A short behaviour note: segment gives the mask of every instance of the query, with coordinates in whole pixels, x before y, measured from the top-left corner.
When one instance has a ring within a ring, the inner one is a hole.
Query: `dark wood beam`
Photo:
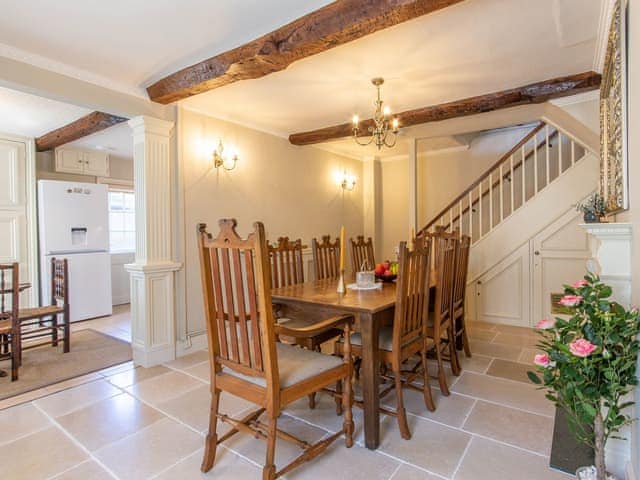
[[[579,74],[556,78],[516,88],[468,98],[462,100],[410,110],[396,114],[401,128],[421,124],[471,115],[528,104],[542,103],[551,99],[580,93],[600,88],[601,75],[594,72],[585,72]],[[288,140],[295,145],[304,145],[315,144],[350,136],[352,132],[352,123],[346,123],[338,125],[290,135]],[[360,122],[360,131],[366,132],[373,123],[372,118]]]
[[[114,125],[129,120],[126,118],[117,116],[102,112],[97,111],[89,114],[69,124],[38,137],[35,141],[37,151],[44,151],[53,149],[59,146],[84,137],[110,127]]]
[[[294,62],[357,39],[378,31],[455,4],[464,0],[338,0],[292,22],[253,41],[181,70],[162,79],[147,88],[148,95],[152,101],[167,104],[241,80],[259,78],[284,69]]]

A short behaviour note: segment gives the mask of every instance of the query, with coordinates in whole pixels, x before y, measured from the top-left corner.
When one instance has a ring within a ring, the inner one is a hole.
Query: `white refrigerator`
[[[70,322],[108,315],[112,314],[111,263],[109,249],[108,206],[108,185],[47,180],[39,180],[38,185],[38,203],[41,286],[43,304],[47,304],[51,297],[51,257],[68,259]]]

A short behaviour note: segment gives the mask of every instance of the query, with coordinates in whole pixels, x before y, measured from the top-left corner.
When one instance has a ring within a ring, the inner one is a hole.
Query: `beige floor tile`
[[[388,480],[400,463],[389,457],[381,455],[355,444],[352,448],[346,448],[342,439],[337,439],[325,452],[312,461],[302,465],[285,476],[291,480],[315,480],[338,479],[361,480]]]
[[[165,416],[126,393],[122,393],[93,404],[89,406],[58,418],[60,425],[90,451],[94,451],[110,443],[118,440],[166,417]]]
[[[194,352],[180,357],[179,357],[174,360],[165,364],[171,368],[182,370],[201,363],[209,361],[209,356],[207,351],[203,350],[198,350]]]
[[[95,381],[103,378],[101,374],[97,373],[92,373],[73,378],[46,386],[45,389],[47,395],[56,393],[74,387]]]
[[[422,392],[419,392],[414,390],[404,389],[403,394],[405,409],[409,412],[418,416],[439,422],[456,427],[461,427],[466,417],[474,404],[474,400],[470,398],[455,394],[445,397],[436,389],[432,389],[432,393],[436,407],[435,411],[431,412],[426,408]],[[396,409],[396,397],[395,392],[391,392],[385,399],[384,403]]]
[[[531,365],[533,364],[534,356],[542,352],[540,350],[528,348],[523,348],[521,354],[518,359],[519,362]]]
[[[401,438],[395,418],[387,417],[381,424],[381,441],[380,450],[390,455],[439,475],[450,477],[454,472],[462,457],[471,436],[464,432],[413,416],[409,416],[409,427],[413,437],[409,441]]]
[[[437,476],[415,467],[407,464],[402,464],[395,474],[393,476],[390,480],[441,480],[442,477]]]
[[[244,457],[260,465],[264,464],[266,452],[266,444],[263,440],[257,439],[248,434],[240,433],[225,442],[225,446]],[[281,415],[278,419],[277,427],[280,429],[310,443],[315,443],[328,433],[325,430],[315,427],[286,415]],[[276,468],[278,469],[289,463],[301,454],[301,449],[289,442],[282,440],[277,440],[275,458]],[[266,422],[264,414],[260,419]]]
[[[484,402],[478,401],[464,425],[464,429],[471,432],[545,455],[549,455],[550,451],[553,432],[553,418],[546,417]]]
[[[208,383],[210,382],[210,366],[209,362],[204,362],[185,369],[184,372],[194,376]]]
[[[60,431],[56,427],[51,427],[32,434],[0,447],[0,465],[2,465],[2,478],[14,480],[31,480],[47,478],[62,472],[84,461],[87,457],[86,453],[79,448]],[[46,452],[46,459],[43,459],[43,452]]]
[[[147,380],[162,374],[169,373],[170,369],[161,365],[148,368],[140,367],[126,370],[107,377],[107,380],[114,385],[121,388],[125,388],[142,381]]]
[[[33,401],[44,396],[48,395],[46,388],[41,388],[36,390],[35,390],[11,397],[0,401],[0,410],[2,410],[16,406]]]
[[[122,372],[136,368],[135,364],[131,361],[117,365],[101,370],[98,373],[105,377],[109,377]]]
[[[479,329],[472,329],[468,331],[468,336],[470,340],[491,341],[499,334],[495,331],[491,330]]]
[[[111,480],[114,478],[95,461],[89,460],[55,477],[51,480]]]
[[[514,334],[515,335],[532,335],[537,337],[536,330],[530,327],[525,327],[509,325],[496,324],[495,331],[502,333]]]
[[[224,480],[248,480],[261,478],[261,469],[253,464],[224,448],[219,447],[216,452],[216,462],[213,468],[207,474],[203,474],[200,469],[203,453],[202,449],[173,466],[158,476],[153,480],[213,480],[217,479]]]
[[[548,458],[523,451],[515,448],[477,437],[474,437],[470,446],[454,478],[456,480],[496,480],[500,479],[535,480],[567,480],[575,478],[552,470],[548,466]]]
[[[498,343],[513,346],[517,346],[525,348],[535,348],[540,340],[540,336],[531,334],[527,335],[519,335],[507,333],[498,333],[496,337],[492,341],[492,343]]]
[[[116,442],[110,444],[95,452],[96,457],[121,478],[129,480],[144,479],[161,472],[183,458],[193,453],[202,447],[203,438],[186,427],[170,419],[165,418],[136,433]]]
[[[554,412],[554,407],[552,403],[546,399],[542,390],[536,389],[533,385],[529,385],[519,382],[469,372],[465,372],[453,388],[453,391],[459,393],[501,404],[507,406],[528,411],[548,416],[553,416]]]
[[[478,328],[486,330],[496,330],[497,324],[487,322],[479,321],[476,321],[472,322],[467,322],[467,328],[472,330]]]
[[[333,398],[326,394],[318,394],[316,397],[316,408],[312,410],[308,405],[308,399],[305,397],[294,402],[286,407],[286,413],[310,423],[331,432],[336,432],[343,428],[343,417],[336,414],[335,409],[335,402]],[[353,419],[355,425],[354,438],[360,442],[363,438],[363,412],[361,408],[353,407]]]
[[[58,417],[79,409],[108,397],[121,393],[121,391],[104,380],[100,380],[74,387],[35,401],[34,403],[50,415],[54,417]]]
[[[471,340],[470,343],[472,353],[476,353],[485,356],[510,360],[514,361],[518,359],[523,348],[519,346],[514,346],[496,343],[491,343],[483,341]]]
[[[472,357],[466,357],[463,352],[459,352],[458,357],[463,371],[470,371],[480,373],[484,373],[488,367],[492,360],[492,358],[487,356],[479,355],[472,351]]]
[[[179,372],[171,371],[171,372],[140,382],[126,388],[127,391],[140,398],[152,404],[159,404],[203,385],[203,383],[192,377]]]
[[[37,408],[30,404],[25,404],[13,407],[0,412],[0,445],[14,440],[18,438],[52,426],[51,422]]]
[[[531,383],[527,376],[527,371],[535,370],[533,365],[528,365],[523,363],[510,361],[499,359],[494,359],[486,372],[487,375],[508,379],[529,384]]]

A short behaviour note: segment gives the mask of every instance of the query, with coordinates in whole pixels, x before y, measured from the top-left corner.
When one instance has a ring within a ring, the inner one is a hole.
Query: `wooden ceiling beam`
[[[400,128],[404,127],[471,115],[528,104],[542,103],[552,99],[580,93],[600,88],[601,75],[594,72],[585,72],[579,74],[550,79],[521,87],[468,98],[462,100],[405,111],[395,115],[399,120]],[[295,145],[304,145],[315,144],[350,136],[352,135],[352,123],[346,123],[338,125],[289,135],[290,142]],[[360,131],[367,132],[369,127],[373,125],[373,119],[368,119],[360,122]]]
[[[253,41],[178,71],[156,82],[146,89],[151,101],[167,104],[241,80],[259,78],[284,69],[296,61],[322,52],[381,30],[453,5],[464,0],[338,0],[327,5]]]
[[[129,120],[126,118],[117,116],[102,112],[95,111],[69,124],[47,133],[37,138],[35,141],[37,151],[44,151],[53,149],[59,146],[79,139],[110,127],[114,125]]]

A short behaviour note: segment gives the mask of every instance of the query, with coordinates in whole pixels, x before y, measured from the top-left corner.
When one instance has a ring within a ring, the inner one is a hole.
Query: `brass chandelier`
[[[366,146],[374,142],[380,151],[384,145],[390,149],[395,145],[399,128],[399,121],[397,117],[394,117],[391,122],[391,130],[389,124],[389,119],[391,112],[388,106],[383,107],[383,102],[380,95],[380,87],[384,82],[384,78],[376,77],[371,80],[372,84],[377,88],[377,98],[374,103],[375,109],[373,119],[374,125],[369,126],[367,129],[371,138],[367,141],[361,141],[359,136],[360,132],[358,115],[354,115],[352,120],[353,124],[353,137],[356,143],[362,146]]]

